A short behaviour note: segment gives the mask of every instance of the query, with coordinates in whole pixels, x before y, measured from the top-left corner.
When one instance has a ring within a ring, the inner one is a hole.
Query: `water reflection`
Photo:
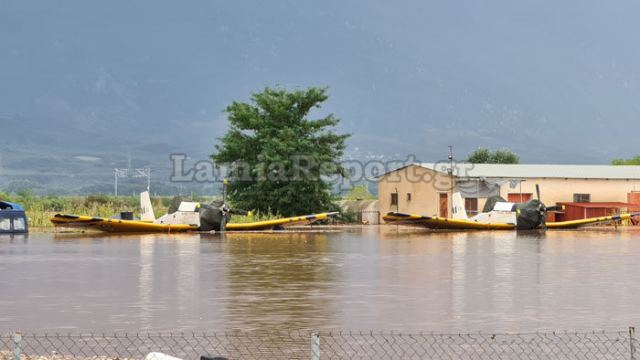
[[[14,243],[19,242],[26,243],[28,240],[28,234],[0,234],[0,244],[7,243]]]
[[[31,234],[29,238],[0,238],[0,332],[16,329],[62,331],[149,331],[324,328],[447,331],[531,331],[536,329],[625,327],[640,320],[635,301],[640,294],[637,283],[640,278],[640,233],[632,231],[464,232],[432,232],[395,227],[372,227],[341,232],[279,233],[178,234],[174,235]]]
[[[331,313],[334,297],[327,293],[328,288],[340,278],[341,274],[333,259],[321,255],[330,253],[326,234],[292,233],[261,234],[251,233],[249,234],[228,234],[224,244],[225,262],[225,282],[228,288],[229,302],[227,306],[231,326],[235,328],[258,329],[278,324],[279,327],[295,329],[309,327],[328,321],[327,316]]]
[[[142,236],[140,239],[140,259],[139,282],[138,288],[139,294],[139,305],[138,316],[141,329],[147,329],[151,328],[151,322],[153,315],[152,311],[153,287],[153,269],[154,247],[154,238],[149,236]]]

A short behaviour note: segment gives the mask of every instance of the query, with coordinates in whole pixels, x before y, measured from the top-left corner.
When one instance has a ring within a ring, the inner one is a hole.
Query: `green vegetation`
[[[355,185],[343,198],[345,200],[375,200],[376,198],[368,189],[364,183],[359,185]]]
[[[42,196],[34,195],[29,189],[15,194],[10,195],[0,190],[0,200],[18,203],[24,207],[29,219],[29,227],[34,228],[53,228],[53,224],[48,220],[54,215],[59,213],[96,216],[108,218],[123,211],[132,211],[135,217],[139,216],[140,198],[136,196],[121,196],[117,197],[104,195],[74,196]],[[269,210],[265,212],[257,212],[247,216],[233,215],[232,220],[233,224],[276,219],[282,216]],[[173,197],[155,197],[151,199],[156,217],[166,214],[173,201]],[[182,200],[189,201],[211,202],[211,197],[192,196],[194,197],[183,197]]]
[[[212,158],[218,164],[227,166],[230,173],[229,195],[230,201],[240,208],[277,213],[286,216],[331,210],[336,208],[329,183],[324,179],[328,176],[345,176],[345,170],[339,162],[345,148],[345,142],[349,135],[336,133],[332,130],[340,121],[331,114],[316,120],[308,119],[309,113],[328,99],[326,89],[313,87],[305,90],[288,91],[280,88],[268,88],[251,96],[251,102],[234,102],[226,108],[231,129],[220,139]]]
[[[139,197],[127,196],[116,197],[103,195],[77,196],[35,196],[29,191],[22,191],[15,195],[11,195],[0,192],[0,199],[18,203],[24,207],[28,217],[30,227],[35,228],[50,228],[54,226],[49,222],[49,218],[58,213],[98,216],[101,217],[109,217],[122,211],[132,211],[137,217],[139,214]],[[152,204],[157,215],[165,213],[171,201],[171,198],[153,198]]]
[[[616,159],[612,160],[611,164],[614,165],[640,165],[640,155],[637,155],[632,158],[628,159]]]
[[[272,213],[271,211],[263,212],[258,211],[249,215],[244,216],[240,215],[232,215],[230,223],[247,223],[261,221],[272,220],[277,219],[282,217],[281,215]]]
[[[475,164],[519,164],[519,156],[509,149],[501,149],[493,151],[486,148],[478,148],[469,154],[467,162],[468,161]]]

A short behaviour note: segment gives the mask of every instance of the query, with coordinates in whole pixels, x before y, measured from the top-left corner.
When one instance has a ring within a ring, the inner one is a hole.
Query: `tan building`
[[[535,184],[540,186],[542,202],[548,205],[559,203],[610,202],[625,203],[630,202],[637,203],[638,195],[640,191],[640,166],[576,165],[520,165],[454,163],[452,174],[449,163],[418,163],[400,168],[385,174],[378,179],[379,209],[381,214],[394,211],[431,216],[450,216],[451,202],[451,192],[460,192],[465,200],[465,206],[470,217],[482,209],[487,197],[498,194],[510,202],[524,202],[536,197]]]

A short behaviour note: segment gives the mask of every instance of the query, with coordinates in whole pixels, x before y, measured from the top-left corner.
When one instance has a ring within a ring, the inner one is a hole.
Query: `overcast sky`
[[[60,131],[61,146],[87,148],[87,136],[95,148],[111,148],[133,143],[183,148],[195,152],[210,153],[216,138],[226,130],[226,119],[221,110],[233,100],[243,100],[263,87],[279,85],[289,87],[328,86],[331,97],[319,114],[332,112],[342,119],[341,131],[353,133],[348,152],[362,157],[367,154],[401,157],[414,152],[423,162],[444,158],[450,143],[461,157],[478,146],[513,148],[528,163],[608,163],[612,157],[630,157],[640,152],[637,145],[640,108],[640,48],[638,44],[640,1],[519,1],[411,0],[394,2],[366,0],[280,1],[124,1],[42,1],[0,0],[0,119],[5,125],[19,117],[25,138]],[[5,144],[17,140],[2,130],[0,138]]]

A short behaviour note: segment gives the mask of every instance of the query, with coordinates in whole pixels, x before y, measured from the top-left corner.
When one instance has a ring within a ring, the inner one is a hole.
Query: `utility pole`
[[[120,178],[124,178],[128,177],[128,169],[115,168],[114,171],[114,194],[117,198],[118,194],[118,179]]]
[[[453,167],[453,149],[452,145],[448,145],[449,151],[448,157],[449,163],[449,167],[448,172],[450,176],[450,193],[449,204],[451,210],[450,217],[453,217],[454,213],[453,202],[454,182]]]
[[[114,194],[117,198],[118,194],[118,178],[141,178],[146,177],[147,181],[146,188],[147,191],[150,191],[150,182],[151,168],[141,168],[137,169],[123,168],[114,168]]]

